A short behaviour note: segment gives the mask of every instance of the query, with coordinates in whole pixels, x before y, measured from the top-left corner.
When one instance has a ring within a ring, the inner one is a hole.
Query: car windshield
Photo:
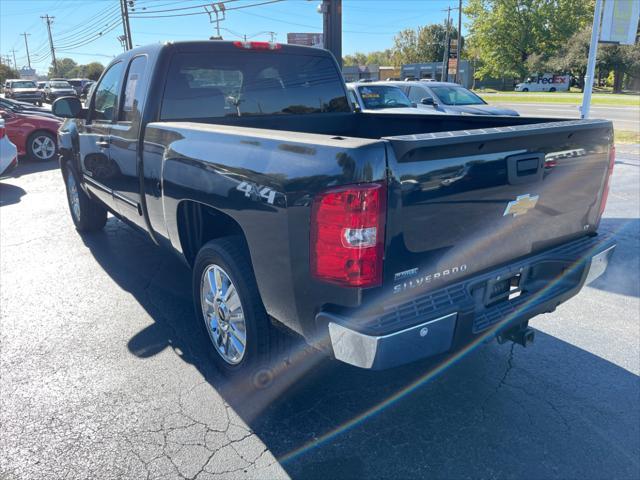
[[[71,88],[71,86],[68,82],[64,81],[58,81],[54,82],[51,82],[50,85],[53,88]]]
[[[462,87],[446,86],[432,86],[431,89],[442,103],[446,105],[474,105],[487,104],[480,97],[468,90]]]
[[[12,82],[12,88],[36,88],[36,86],[34,82],[28,81],[19,81],[17,82]]]
[[[398,87],[378,85],[368,85],[358,87],[358,90],[364,104],[365,109],[374,109],[412,107],[411,102],[406,96]]]
[[[82,85],[82,81],[78,80],[69,80],[68,83],[74,86],[80,86]]]

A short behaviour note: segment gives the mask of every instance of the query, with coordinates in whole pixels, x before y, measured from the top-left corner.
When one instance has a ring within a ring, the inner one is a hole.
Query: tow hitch
[[[504,331],[497,335],[497,339],[498,343],[502,344],[508,341],[511,341],[526,348],[534,343],[535,335],[535,331],[526,324],[523,324]]]

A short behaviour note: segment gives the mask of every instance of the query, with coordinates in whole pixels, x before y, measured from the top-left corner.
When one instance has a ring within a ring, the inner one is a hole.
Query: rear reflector
[[[282,48],[282,45],[278,43],[264,42],[256,41],[246,42],[238,41],[234,41],[233,45],[239,48],[253,50],[278,50]]]
[[[609,191],[611,178],[615,162],[615,146],[611,144],[609,155],[609,161],[608,170],[602,195],[600,207],[599,216],[603,216],[602,215],[605,209],[608,198]]]
[[[382,284],[382,274],[386,210],[386,183],[372,183],[344,187],[326,191],[316,197],[312,208],[311,229],[311,272],[316,278],[329,282],[351,287],[372,287]]]

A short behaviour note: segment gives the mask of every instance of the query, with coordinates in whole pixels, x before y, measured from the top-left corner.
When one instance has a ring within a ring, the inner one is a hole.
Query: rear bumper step
[[[521,323],[538,314],[553,311],[557,305],[578,293],[584,284],[592,282],[605,272],[616,245],[609,239],[598,236],[584,238],[518,261],[490,272],[472,277],[453,285],[417,297],[408,302],[389,308],[388,312],[365,319],[340,313],[320,312],[316,318],[319,324],[327,325],[330,341],[335,358],[355,366],[370,369],[384,369],[456,350],[463,347],[481,335],[485,336],[498,333],[511,326]],[[495,278],[507,278],[524,271],[522,295],[493,304],[485,303],[485,291]]]

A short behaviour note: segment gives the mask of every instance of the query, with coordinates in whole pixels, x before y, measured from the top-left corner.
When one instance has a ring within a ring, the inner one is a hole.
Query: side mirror
[[[355,103],[354,104],[354,112],[359,113],[361,113],[362,110],[359,104]]]
[[[433,98],[431,97],[424,97],[426,98],[422,98],[420,103],[423,105],[426,105],[435,106],[436,104]]]
[[[76,96],[62,97],[54,101],[52,108],[52,113],[56,116],[64,118],[85,118],[86,114],[79,99]]]

